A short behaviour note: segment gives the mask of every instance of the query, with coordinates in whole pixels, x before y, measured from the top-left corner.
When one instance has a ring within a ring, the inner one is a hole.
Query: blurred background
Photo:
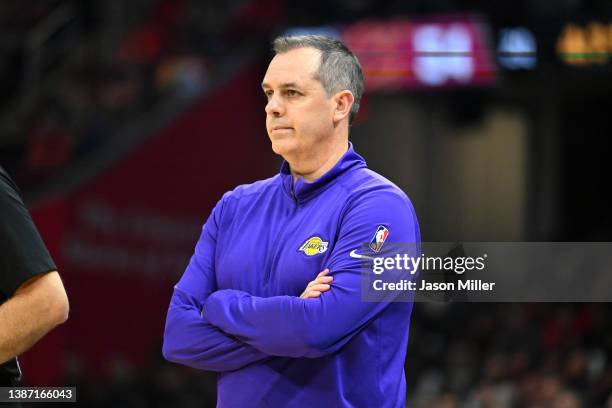
[[[0,2],[0,163],[17,182],[64,279],[71,302],[71,318],[21,358],[27,385],[77,385],[79,405],[91,407],[214,407],[216,375],[163,362],[161,346],[165,315],[173,286],[185,268],[206,217],[225,190],[277,173],[281,160],[271,152],[264,125],[264,99],[259,85],[271,56],[270,41],[281,33],[321,33],[341,39],[358,55],[366,76],[366,93],[350,138],[371,167],[399,185],[410,196],[420,220],[423,241],[611,241],[612,221],[609,208],[612,95],[612,2],[608,0],[503,0],[492,2],[473,0],[318,0],[311,2],[287,0],[158,0],[106,1],[21,0]],[[607,304],[512,304],[416,303],[406,366],[409,407],[612,407],[612,307]]]

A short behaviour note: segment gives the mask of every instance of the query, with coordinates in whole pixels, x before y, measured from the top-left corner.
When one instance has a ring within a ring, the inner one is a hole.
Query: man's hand
[[[330,272],[329,269],[325,269],[317,275],[317,276],[313,281],[309,282],[305,290],[300,296],[300,298],[307,299],[312,298],[316,298],[320,297],[322,293],[327,291],[331,289],[330,283],[333,279],[333,277],[325,275]]]

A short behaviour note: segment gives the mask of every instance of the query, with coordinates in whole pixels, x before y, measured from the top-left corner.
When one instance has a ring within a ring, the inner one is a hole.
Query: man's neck
[[[333,145],[331,149],[326,151],[324,156],[317,155],[317,156],[310,159],[311,163],[299,165],[293,165],[289,162],[294,182],[300,177],[309,182],[312,182],[322,176],[334,167],[335,165],[348,150],[348,141],[344,140]],[[307,169],[306,171],[300,172],[301,169]]]

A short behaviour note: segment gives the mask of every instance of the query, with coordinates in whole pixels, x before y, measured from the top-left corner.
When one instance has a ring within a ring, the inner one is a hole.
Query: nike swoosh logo
[[[357,253],[356,250],[352,250],[349,255],[350,257],[360,259],[373,259],[373,257],[368,256],[360,254]]]

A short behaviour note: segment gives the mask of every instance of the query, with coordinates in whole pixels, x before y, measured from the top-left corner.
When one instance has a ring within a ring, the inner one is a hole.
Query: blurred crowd
[[[516,407],[543,408],[612,407],[612,368],[610,361],[612,346],[612,328],[606,319],[612,308],[609,304],[476,304],[464,303],[442,304],[425,303],[416,305],[411,326],[410,345],[407,360],[408,406],[434,408],[512,408]]]
[[[105,379],[95,378],[83,372],[77,356],[73,356],[67,360],[66,377],[64,384],[76,387],[77,399],[80,406],[99,408],[113,407],[122,408],[163,408],[168,407],[203,408],[216,406],[216,373],[198,371],[164,361],[160,352],[153,355],[146,367],[137,367],[120,358],[113,359],[106,364]],[[67,403],[66,408],[74,404]]]
[[[12,78],[5,85],[4,103],[0,103],[0,116],[6,119],[0,126],[0,159],[24,189],[39,184],[77,159],[94,151],[132,121],[145,117],[158,105],[178,100],[195,98],[204,93],[209,86],[214,71],[240,44],[266,35],[266,27],[272,27],[279,13],[261,12],[258,2],[238,1],[199,2],[192,0],[142,0],[119,5],[95,1],[74,2],[70,1],[26,1],[2,6],[4,19],[0,24],[3,31],[11,34],[16,42],[1,69],[4,78]],[[30,36],[60,11],[69,16],[39,47],[39,64],[29,65],[33,52],[26,45]],[[37,85],[34,92],[24,83],[33,70]],[[259,3],[275,3],[265,0]],[[110,13],[112,18],[104,19]]]

